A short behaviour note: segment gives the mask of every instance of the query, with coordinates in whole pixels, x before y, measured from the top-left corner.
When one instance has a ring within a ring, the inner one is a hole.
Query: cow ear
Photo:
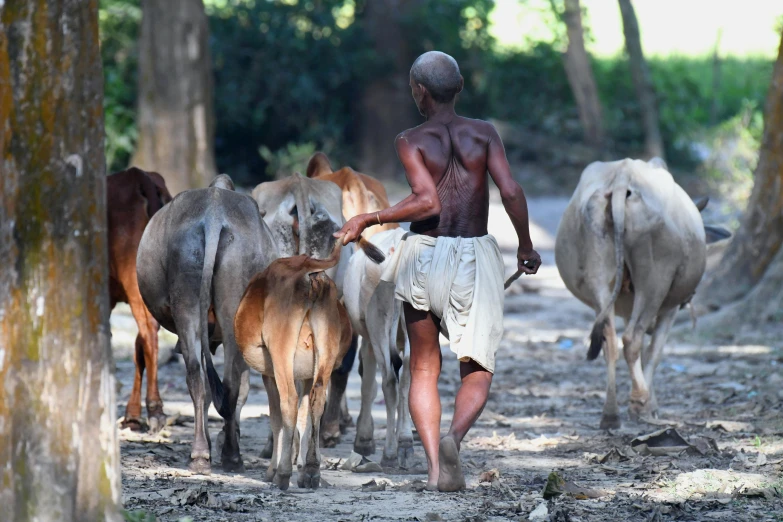
[[[706,240],[706,244],[714,243],[731,237],[732,233],[727,229],[725,227],[713,225],[704,225]]]
[[[665,170],[669,170],[668,169],[666,162],[661,158],[656,156],[652,158],[648,161],[649,165],[655,168],[660,168]]]
[[[699,212],[702,212],[706,207],[709,201],[709,197],[705,196],[698,199],[694,201],[694,203]]]
[[[308,178],[312,178],[332,173],[333,171],[328,158],[324,153],[319,151],[312,156],[307,167],[306,174]]]

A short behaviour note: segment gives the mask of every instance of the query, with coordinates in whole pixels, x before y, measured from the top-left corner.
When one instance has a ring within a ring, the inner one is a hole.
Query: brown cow
[[[161,175],[155,172],[148,172],[133,167],[107,176],[107,204],[110,274],[109,278],[111,309],[119,302],[129,303],[139,331],[136,340],[134,357],[136,368],[133,388],[126,410],[123,426],[136,430],[141,430],[141,387],[144,371],[148,369],[146,402],[150,429],[156,431],[164,426],[166,418],[163,412],[163,404],[159,394],[157,377],[158,333],[159,326],[142,301],[137,282],[136,261],[138,246],[149,219],[172,198]]]
[[[310,159],[306,172],[308,177],[332,182],[338,185],[343,193],[343,216],[347,220],[364,213],[372,213],[389,208],[390,204],[385,188],[381,182],[370,176],[355,171],[348,166],[334,172],[328,158],[323,152],[316,152]],[[368,240],[374,234],[387,230],[395,229],[400,226],[396,223],[389,223],[381,225],[376,225],[366,228],[363,234]]]
[[[292,451],[294,433],[300,418],[306,425],[299,425],[300,443],[298,454],[299,488],[318,488],[320,481],[319,427],[326,400],[326,391],[332,373],[349,349],[352,335],[351,325],[346,310],[339,300],[336,284],[323,272],[338,264],[342,241],[336,240],[330,256],[322,260],[303,255],[277,259],[251,280],[241,300],[234,319],[234,330],[236,342],[248,365],[262,374],[269,399],[274,448],[267,475],[280,489],[287,490],[292,472]],[[380,263],[385,256],[375,247],[364,239],[358,243],[372,260]],[[301,397],[297,389],[297,381],[303,384]],[[305,409],[300,416],[299,407]]]

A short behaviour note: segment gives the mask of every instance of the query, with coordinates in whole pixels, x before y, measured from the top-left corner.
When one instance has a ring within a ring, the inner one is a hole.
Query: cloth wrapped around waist
[[[393,283],[396,287],[395,294],[397,299],[410,303],[415,309],[430,311],[440,319],[440,330],[449,340],[451,349],[461,361],[473,360],[489,371],[494,372],[495,354],[503,334],[504,266],[501,254],[495,238],[490,235],[474,238],[432,237],[408,233],[402,237],[381,277],[382,282]]]

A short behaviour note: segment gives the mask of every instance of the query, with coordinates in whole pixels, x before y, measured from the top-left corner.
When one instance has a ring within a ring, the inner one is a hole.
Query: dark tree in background
[[[582,14],[579,0],[564,0],[564,7],[561,16],[567,28],[568,44],[564,58],[564,67],[577,107],[584,134],[584,140],[588,145],[598,148],[604,147],[605,138],[603,117],[596,84],[584,42],[584,31],[582,23]],[[554,0],[552,0],[553,9],[558,13]]]
[[[109,344],[108,273],[105,196],[103,84],[98,36],[98,0],[5,0],[0,6],[0,259],[0,483],[0,518],[17,522],[33,520],[79,521],[120,520],[118,509],[120,486],[113,365]]]
[[[138,142],[132,163],[139,168],[160,172],[164,177],[172,196],[186,189],[206,187],[216,174],[214,155],[214,131],[212,67],[208,43],[209,27],[202,0],[142,0],[142,23],[139,41],[138,102],[137,124],[138,128]]]
[[[728,247],[720,265],[700,291],[699,300],[708,307],[717,308],[744,297],[741,320],[757,324],[767,321],[783,321],[783,33],[767,99],[763,139],[755,174],[754,187],[739,229]]]
[[[664,158],[664,148],[661,136],[656,98],[649,67],[643,53],[638,22],[631,0],[619,0],[619,4],[622,18],[625,41],[633,83],[638,97],[643,129],[645,140],[645,152],[648,157],[656,157]]]
[[[409,70],[415,57],[401,24],[407,10],[413,7],[417,0],[375,0],[367,2],[363,15],[364,30],[370,37],[379,59],[388,62],[389,67],[366,84],[361,101],[359,147],[360,169],[382,179],[391,179],[401,174],[402,170],[396,155],[394,140],[397,134],[419,123],[409,84]]]

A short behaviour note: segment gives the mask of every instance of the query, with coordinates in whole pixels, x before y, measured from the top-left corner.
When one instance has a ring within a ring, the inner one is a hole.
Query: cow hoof
[[[384,454],[381,460],[381,467],[386,468],[396,468],[398,465],[398,456],[388,456]]]
[[[341,433],[338,428],[337,432],[331,433],[321,433],[321,448],[331,448],[335,447],[340,443],[341,437]]]
[[[298,475],[298,487],[301,489],[317,489],[320,484],[320,473],[319,469],[307,469],[307,467],[304,471],[300,471]]]
[[[621,429],[621,421],[618,415],[604,415],[601,420],[600,425],[600,429],[604,430],[615,429]]]
[[[400,468],[405,469],[409,469],[413,459],[414,454],[414,450],[412,441],[400,441],[398,447],[398,461]]]
[[[192,459],[188,467],[189,471],[195,474],[207,475],[211,475],[211,465],[209,459],[201,457]]]
[[[274,477],[272,483],[280,489],[284,491],[288,489],[290,482],[290,474],[284,475],[279,472],[277,472]]]
[[[271,482],[273,481],[276,474],[276,468],[272,468],[272,466],[268,467],[265,475],[265,481],[267,482]]]
[[[245,468],[241,456],[236,457],[222,457],[222,463],[221,463],[223,471],[227,473],[245,473]]]
[[[167,418],[165,414],[161,413],[150,413],[148,419],[149,431],[152,433],[157,433],[166,426],[166,422]]]
[[[122,422],[120,426],[121,429],[129,429],[135,432],[140,432],[144,431],[144,424],[140,418],[125,418]]]
[[[373,455],[376,451],[376,447],[374,439],[362,440],[357,438],[354,444],[354,451],[359,454],[365,456]]]

